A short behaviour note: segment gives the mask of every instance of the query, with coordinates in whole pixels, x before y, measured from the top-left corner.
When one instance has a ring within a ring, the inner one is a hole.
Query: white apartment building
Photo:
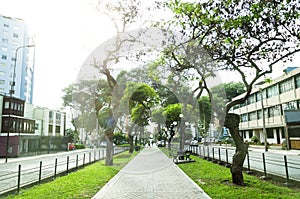
[[[4,16],[0,14],[0,94],[9,96],[12,85],[14,83],[13,94],[12,92],[13,97],[19,98],[29,103],[32,103],[34,78],[34,69],[35,49],[34,45],[33,36],[30,32],[26,22],[20,19]]]
[[[258,136],[261,142],[264,142],[265,136],[263,132],[263,127],[265,126],[267,137],[267,142],[271,144],[282,144],[284,140],[288,139],[289,147],[295,149],[300,149],[300,117],[294,121],[292,125],[288,125],[286,121],[286,114],[291,110],[300,110],[300,68],[293,67],[285,69],[285,74],[275,79],[270,83],[265,83],[254,87],[251,94],[245,103],[234,107],[229,111],[240,115],[240,131],[245,141],[250,141],[252,136],[254,135]],[[263,126],[263,110],[264,108],[265,124]],[[233,99],[234,100],[243,97],[243,94]]]
[[[26,118],[30,118],[35,120],[35,135],[48,136],[65,136],[66,115],[67,114],[58,110],[54,110],[43,107],[38,107],[31,104],[26,103],[25,106],[24,117]]]

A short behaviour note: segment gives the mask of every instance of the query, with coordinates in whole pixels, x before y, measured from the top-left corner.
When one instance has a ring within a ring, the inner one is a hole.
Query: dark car
[[[233,143],[233,138],[230,136],[221,136],[217,139],[217,143]]]

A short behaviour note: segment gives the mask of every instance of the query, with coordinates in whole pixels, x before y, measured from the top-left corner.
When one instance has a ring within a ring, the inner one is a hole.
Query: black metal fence
[[[252,152],[250,153],[248,152],[244,163],[244,167],[248,172],[255,171],[261,173],[263,173],[263,177],[269,177],[273,176],[285,179],[286,183],[289,184],[293,181],[296,182],[300,182],[300,157],[295,155],[294,156],[290,156],[279,154],[274,155],[270,156],[270,154],[262,153],[256,152]],[[194,154],[205,159],[216,162],[220,164],[223,164],[229,168],[232,163],[232,158],[235,152],[235,149],[230,148],[216,147],[212,146],[192,145],[188,147],[192,152]]]
[[[102,149],[92,150],[88,152],[82,153],[70,158],[70,156],[66,156],[65,160],[59,160],[55,158],[52,163],[45,163],[41,161],[34,167],[23,169],[22,164],[18,164],[18,170],[11,171],[1,172],[0,177],[0,196],[15,192],[19,193],[21,188],[29,187],[33,185],[40,184],[43,182],[49,181],[54,179],[58,176],[64,175],[83,167],[87,165],[103,159],[107,156],[104,148]],[[115,147],[114,150],[114,155],[128,150],[128,147]]]

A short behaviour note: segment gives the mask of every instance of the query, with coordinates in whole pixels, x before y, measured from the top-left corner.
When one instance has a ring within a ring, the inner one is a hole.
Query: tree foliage
[[[299,12],[300,4],[295,0],[276,1],[232,0],[218,0],[192,3],[175,0],[168,4],[169,8],[173,11],[174,17],[171,21],[171,25],[177,29],[187,40],[184,44],[188,46],[195,46],[205,50],[209,56],[215,63],[215,69],[233,71],[238,74],[246,90],[246,95],[242,98],[234,100],[227,104],[225,111],[226,114],[232,106],[243,103],[249,96],[255,83],[261,78],[273,71],[275,66],[292,58],[294,54],[300,51],[299,28]],[[247,152],[247,148],[238,132],[238,123],[239,117],[231,114],[226,118],[225,123],[230,130],[236,145],[236,152],[233,158],[233,164],[231,168],[233,182],[240,185],[244,185],[242,170],[244,160]],[[173,56],[175,60],[180,68],[177,70],[185,70],[194,67],[190,64],[183,64],[182,58]],[[199,50],[196,54],[203,54]],[[205,82],[205,77],[201,76],[203,81]],[[190,60],[186,58],[183,60]]]
[[[221,0],[196,3],[188,3],[175,0],[169,4],[175,15],[175,23],[180,26],[181,32],[189,38],[194,43],[203,47],[208,53],[213,60],[217,62],[219,69],[223,69],[235,71],[240,75],[241,79],[247,90],[249,95],[255,82],[260,78],[267,74],[272,73],[274,66],[290,59],[292,59],[292,55],[300,51],[299,46],[300,42],[299,37],[299,10],[300,6],[296,0],[278,1],[267,1],[263,0],[259,1],[249,0],[235,1],[229,0],[221,1]],[[242,103],[248,96],[247,94],[243,99],[229,104],[227,109],[236,104]]]

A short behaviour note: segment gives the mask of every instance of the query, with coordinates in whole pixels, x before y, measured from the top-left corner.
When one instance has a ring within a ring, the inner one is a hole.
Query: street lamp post
[[[180,152],[183,152],[183,124],[182,117],[183,119],[183,114],[179,114],[180,120],[180,127],[179,125],[180,129]]]
[[[10,87],[11,85],[9,92],[10,97],[9,104],[9,120],[8,125],[9,125],[7,134],[6,145],[6,156],[5,161],[7,164],[8,159],[9,145],[9,136],[10,132],[13,127],[12,126],[11,111],[12,113],[12,99],[13,95],[15,92],[14,88],[15,84],[16,69],[17,59],[18,51],[22,48],[26,48],[35,47],[35,45],[24,45],[26,46],[21,46],[17,48],[16,47],[15,54],[14,64],[12,80],[10,83]]]
[[[262,90],[260,87],[259,91],[260,90],[261,101],[262,115],[263,131],[264,138],[264,142],[265,152],[269,151],[268,150],[267,141],[267,134],[265,124],[265,115],[264,110],[263,97]]]

